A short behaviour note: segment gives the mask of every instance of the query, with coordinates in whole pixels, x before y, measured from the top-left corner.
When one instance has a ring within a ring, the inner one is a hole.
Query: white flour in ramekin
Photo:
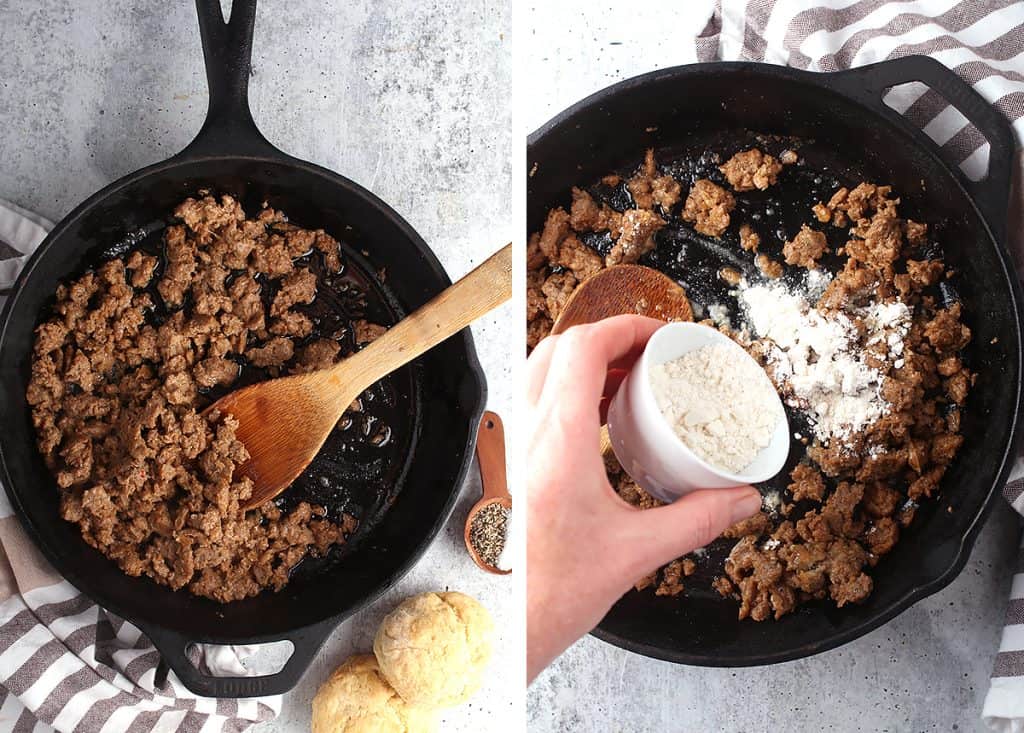
[[[783,416],[774,388],[762,369],[752,360],[737,354],[737,350],[724,344],[716,344],[699,348],[671,361],[649,366],[649,378],[656,403],[675,433],[699,457],[720,469],[733,473],[741,473],[770,442],[779,421]]]

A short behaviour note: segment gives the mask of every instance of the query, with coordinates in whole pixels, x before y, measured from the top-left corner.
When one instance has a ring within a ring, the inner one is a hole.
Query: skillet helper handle
[[[886,105],[882,100],[886,90],[892,87],[915,81],[923,83],[939,94],[973,124],[989,143],[990,149],[987,175],[979,181],[972,181],[962,178],[999,241],[1006,242],[1011,174],[1015,143],[1011,125],[1004,115],[986,100],[958,75],[936,60],[926,56],[914,55],[838,72],[832,75],[844,92],[877,109],[887,116],[898,118],[904,125],[909,124],[905,118]]]
[[[295,687],[326,640],[338,624],[338,618],[329,620],[297,630],[284,638],[293,644],[293,651],[284,666],[276,673],[260,676],[230,677],[216,677],[205,674],[195,667],[187,657],[187,650],[192,641],[188,636],[160,627],[139,624],[140,628],[152,642],[160,653],[163,660],[187,688],[198,695],[216,698],[237,698],[258,697],[283,694]]]
[[[209,91],[208,113],[202,128],[193,141],[180,153],[178,157],[201,157],[208,154],[240,153],[247,155],[257,155],[262,152],[277,152],[258,130],[251,113],[248,94],[257,0],[233,0],[230,19],[224,22],[220,0],[196,0],[196,4]]]

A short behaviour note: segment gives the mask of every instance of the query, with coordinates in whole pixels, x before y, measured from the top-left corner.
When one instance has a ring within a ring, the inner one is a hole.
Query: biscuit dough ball
[[[312,733],[432,733],[436,730],[433,712],[406,703],[384,679],[374,656],[367,654],[353,656],[343,663],[319,689],[312,703]]]
[[[382,672],[393,687],[407,702],[429,708],[455,706],[469,699],[481,684],[483,671],[491,655],[493,622],[487,610],[474,599],[458,592],[422,593],[406,600],[384,619],[374,640],[374,651]]]

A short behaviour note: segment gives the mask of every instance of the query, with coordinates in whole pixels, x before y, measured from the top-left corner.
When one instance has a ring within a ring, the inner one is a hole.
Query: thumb
[[[761,508],[762,502],[760,493],[750,485],[729,489],[706,489],[690,493],[669,505],[632,513],[630,517],[630,531],[637,554],[634,559],[642,565],[637,577],[653,570],[668,562],[711,542],[730,526],[757,513]]]

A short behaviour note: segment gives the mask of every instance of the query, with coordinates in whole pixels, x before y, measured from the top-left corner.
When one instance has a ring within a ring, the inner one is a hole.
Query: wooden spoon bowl
[[[666,321],[693,321],[693,312],[685,290],[677,283],[662,272],[641,265],[616,265],[603,270],[581,283],[572,294],[553,326],[551,333],[558,334],[573,326],[594,322],[618,315],[633,314],[646,316]]]
[[[205,411],[232,415],[237,420],[236,437],[246,448],[250,457],[236,468],[235,474],[252,480],[252,494],[240,502],[246,510],[261,505],[286,489],[314,458],[343,413],[360,394],[375,382],[450,337],[511,297],[512,248],[509,244],[361,350],[326,369],[262,382],[228,394]]]
[[[484,508],[492,504],[499,504],[511,512],[512,502],[507,483],[504,428],[500,417],[494,412],[485,412],[482,417],[478,433],[477,448],[477,456],[481,474],[482,496],[468,513],[464,529],[464,542],[473,561],[482,569],[493,574],[506,575],[512,573],[511,569],[503,569],[487,564],[479,555],[471,540],[471,527],[476,515]]]

